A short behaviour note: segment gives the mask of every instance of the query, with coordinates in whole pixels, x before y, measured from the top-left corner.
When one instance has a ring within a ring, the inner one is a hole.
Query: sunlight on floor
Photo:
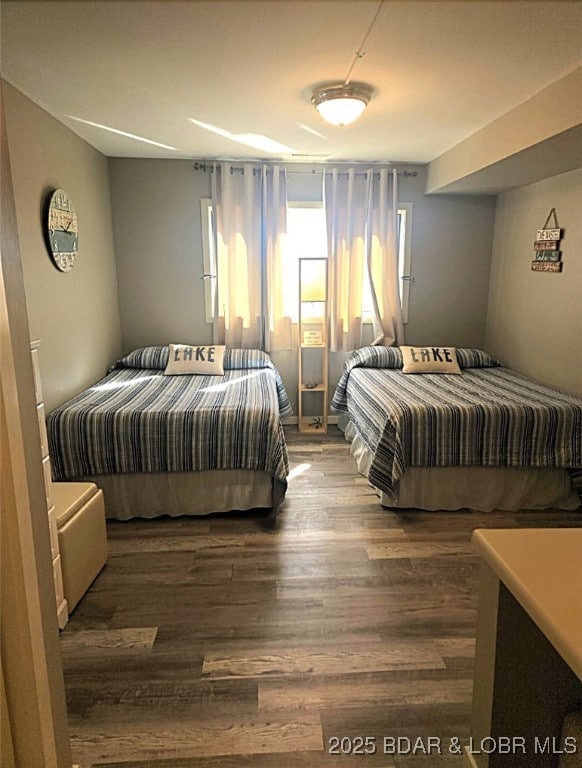
[[[307,463],[302,463],[295,468],[289,472],[288,479],[290,481],[296,477],[302,474],[311,468],[311,464]]]

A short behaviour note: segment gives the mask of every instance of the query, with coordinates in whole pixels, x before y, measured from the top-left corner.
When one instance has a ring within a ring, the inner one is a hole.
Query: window
[[[322,203],[294,202],[288,204],[287,215],[288,245],[290,253],[297,258],[327,258],[327,239],[325,214]]]
[[[409,292],[413,278],[411,274],[411,263],[412,203],[405,203],[399,205],[398,214],[398,255],[399,271],[401,306],[403,323],[408,323],[408,318]]]
[[[322,202],[289,202],[287,214],[287,236],[289,259],[284,279],[292,286],[297,286],[298,278],[298,257],[327,258],[327,239],[325,213]],[[216,259],[214,213],[211,199],[201,199],[204,296],[207,323],[213,322],[216,293]],[[412,281],[410,274],[411,260],[411,243],[412,203],[399,205],[398,214],[398,233],[400,292],[403,318],[403,322],[408,322],[408,308],[409,288]],[[365,282],[363,316],[365,322],[373,322],[373,307],[367,273],[362,276]],[[284,313],[296,322],[298,313],[296,291],[290,291]]]
[[[299,258],[327,258],[327,239],[325,213],[321,202],[289,202],[287,210],[287,250],[288,258],[285,273],[285,281],[287,285],[298,287],[299,275]],[[285,298],[284,314],[292,318],[293,323],[298,322],[298,288],[288,292]]]
[[[203,270],[205,313],[207,323],[212,323],[214,319],[214,314],[216,303],[216,275],[217,271],[216,256],[215,225],[214,212],[211,199],[204,198],[200,200],[201,208],[202,247],[203,263]]]

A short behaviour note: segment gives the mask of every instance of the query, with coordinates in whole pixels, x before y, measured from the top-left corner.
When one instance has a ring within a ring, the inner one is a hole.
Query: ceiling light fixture
[[[373,94],[373,88],[364,84],[352,83],[347,85],[341,84],[326,85],[316,89],[311,99],[312,103],[326,122],[337,126],[350,124],[359,118],[363,113]]]
[[[351,65],[343,82],[331,83],[317,87],[312,95],[311,102],[324,120],[333,125],[348,125],[358,119],[363,113],[374,93],[372,86],[362,83],[350,83],[350,78],[355,65],[365,54],[364,47],[381,11],[385,0],[380,0],[373,18],[369,25],[359,48],[355,54]]]

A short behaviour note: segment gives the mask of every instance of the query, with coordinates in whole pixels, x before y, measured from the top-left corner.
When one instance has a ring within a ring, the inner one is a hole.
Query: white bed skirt
[[[180,473],[139,473],[90,476],[82,480],[95,483],[104,492],[106,517],[121,520],[127,520],[136,517],[148,519],[165,515],[175,517],[184,515],[199,516],[220,512],[258,508],[271,508],[278,503],[273,477],[266,472],[235,469],[231,470],[209,470]]]
[[[430,511],[468,509],[486,512],[496,510],[511,511],[554,508],[575,511],[580,505],[580,498],[573,488],[568,470],[557,468],[470,467],[414,467],[408,469],[398,483],[396,502],[387,494],[378,489],[381,505],[394,508],[416,508]],[[349,422],[345,429],[345,438],[351,441],[351,452],[362,475],[367,476],[372,459],[371,454],[353,425]]]

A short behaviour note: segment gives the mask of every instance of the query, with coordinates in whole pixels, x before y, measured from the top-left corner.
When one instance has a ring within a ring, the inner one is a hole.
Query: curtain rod
[[[204,162],[196,161],[192,167],[195,171],[200,171],[214,173],[216,166],[220,161],[210,162]],[[292,170],[286,169],[289,175],[322,175],[330,171],[327,169],[319,170],[313,169],[309,171],[301,170]],[[401,170],[397,171],[397,175],[407,178],[415,177],[418,175],[418,171]],[[242,167],[232,166],[231,173],[236,172],[241,172],[244,170]],[[259,168],[253,167],[253,171],[256,172]],[[372,168],[366,170],[374,170],[373,166]],[[345,163],[342,165],[350,165]],[[365,174],[365,171],[360,172]],[[363,162],[361,165],[365,165]]]
[[[287,170],[288,175],[322,175],[331,171],[329,170],[325,170],[299,171]],[[401,171],[397,171],[397,176],[410,177],[416,177],[419,173],[416,171],[410,171],[405,170]],[[375,169],[373,168],[366,169],[377,173],[379,169]],[[363,174],[367,173],[367,171],[356,172],[356,175]]]

